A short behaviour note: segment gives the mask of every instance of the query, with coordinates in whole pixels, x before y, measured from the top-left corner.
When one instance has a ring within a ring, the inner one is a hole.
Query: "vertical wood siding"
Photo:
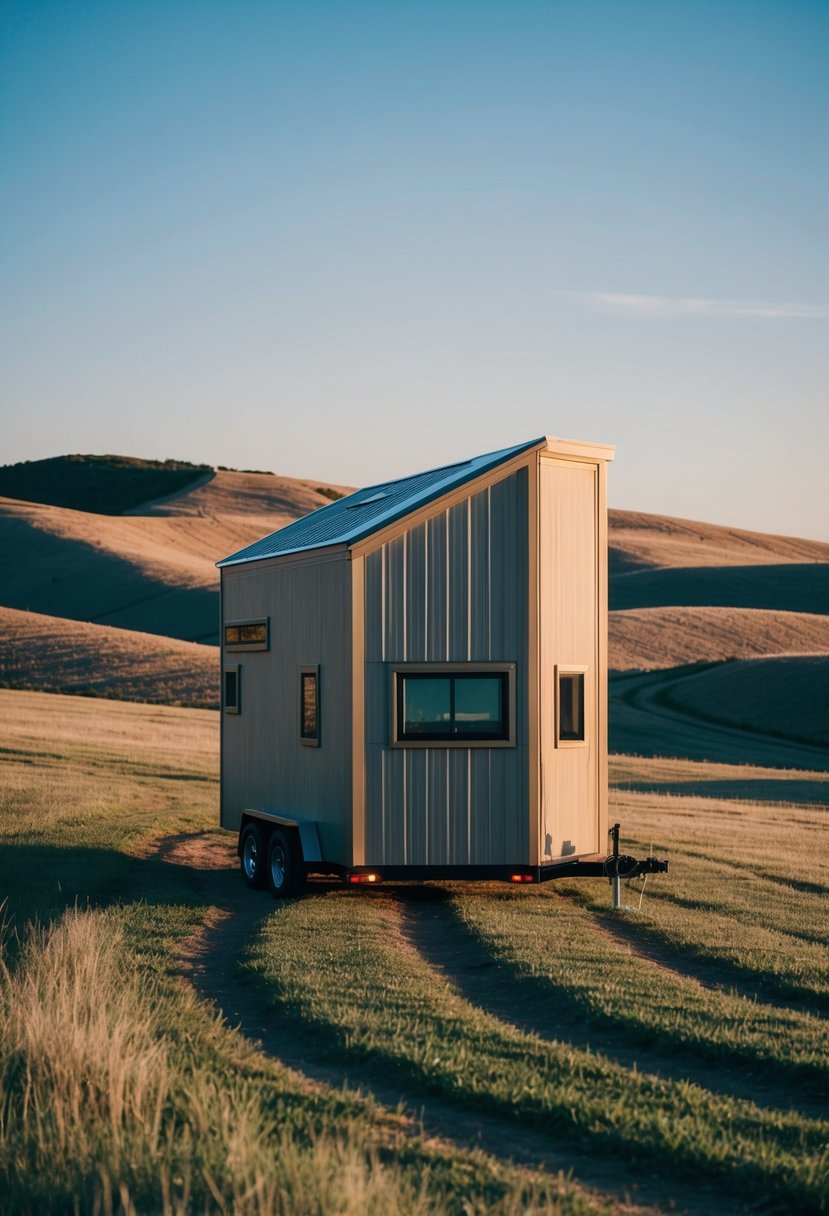
[[[241,666],[241,714],[222,716],[222,825],[237,829],[245,806],[317,821],[324,858],[346,865],[351,864],[351,565],[343,555],[325,560],[265,561],[223,570],[223,613],[225,620],[270,616],[270,651],[226,654],[225,663]],[[321,746],[303,747],[299,739],[299,666],[320,664]]]
[[[562,857],[590,854],[602,847],[599,839],[598,762],[601,743],[598,727],[598,696],[603,683],[598,677],[598,471],[595,466],[542,458],[540,469],[540,585],[542,821],[541,857],[543,863]],[[556,747],[555,704],[556,665],[585,667],[585,745]]]
[[[527,470],[523,469],[398,537],[365,556],[366,764],[366,865],[518,864],[528,857],[527,772],[527,679],[528,581]],[[390,662],[517,662],[517,744],[516,748],[389,748],[389,663]]]

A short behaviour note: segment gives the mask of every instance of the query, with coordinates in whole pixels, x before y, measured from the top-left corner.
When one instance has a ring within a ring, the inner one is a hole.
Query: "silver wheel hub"
[[[243,852],[243,861],[245,872],[248,878],[253,878],[257,872],[258,854],[257,844],[254,836],[248,836],[245,841]]]
[[[279,889],[284,885],[286,870],[286,861],[284,851],[281,846],[276,846],[273,850],[271,856],[271,869],[274,888]]]

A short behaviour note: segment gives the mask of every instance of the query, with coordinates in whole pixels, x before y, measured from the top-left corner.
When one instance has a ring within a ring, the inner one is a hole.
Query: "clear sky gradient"
[[[181,458],[363,485],[547,433],[617,444],[611,505],[829,540],[829,103],[829,2],[608,2],[272,2],[58,3],[6,0],[0,28],[0,257],[2,264],[0,463],[77,451]]]

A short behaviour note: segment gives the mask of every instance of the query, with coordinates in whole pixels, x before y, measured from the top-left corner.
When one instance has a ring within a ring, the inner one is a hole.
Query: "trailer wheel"
[[[248,886],[254,889],[262,888],[266,881],[266,868],[265,864],[266,850],[266,844],[263,831],[260,825],[255,822],[249,822],[244,828],[241,835],[239,844],[240,866],[244,880]]]
[[[276,828],[271,837],[268,848],[267,883],[274,898],[284,898],[298,893],[301,888],[303,879],[302,864],[298,844],[291,833]]]

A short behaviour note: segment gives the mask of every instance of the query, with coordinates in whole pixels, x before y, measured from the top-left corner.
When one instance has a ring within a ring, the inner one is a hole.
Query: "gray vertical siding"
[[[222,825],[237,829],[243,808],[248,807],[317,820],[324,858],[346,865],[351,863],[352,834],[351,767],[351,564],[343,553],[325,558],[266,560],[223,570],[223,615],[225,620],[270,616],[270,651],[225,654],[224,664],[241,665],[241,714],[222,714]],[[321,742],[319,748],[303,746],[299,740],[299,666],[320,665]]]
[[[529,851],[527,713],[528,607],[528,490],[526,468],[481,491],[370,553],[365,559],[366,761],[366,863],[372,865],[503,864],[525,862]],[[516,748],[394,749],[389,748],[389,663],[423,661],[516,661],[517,744]]]

